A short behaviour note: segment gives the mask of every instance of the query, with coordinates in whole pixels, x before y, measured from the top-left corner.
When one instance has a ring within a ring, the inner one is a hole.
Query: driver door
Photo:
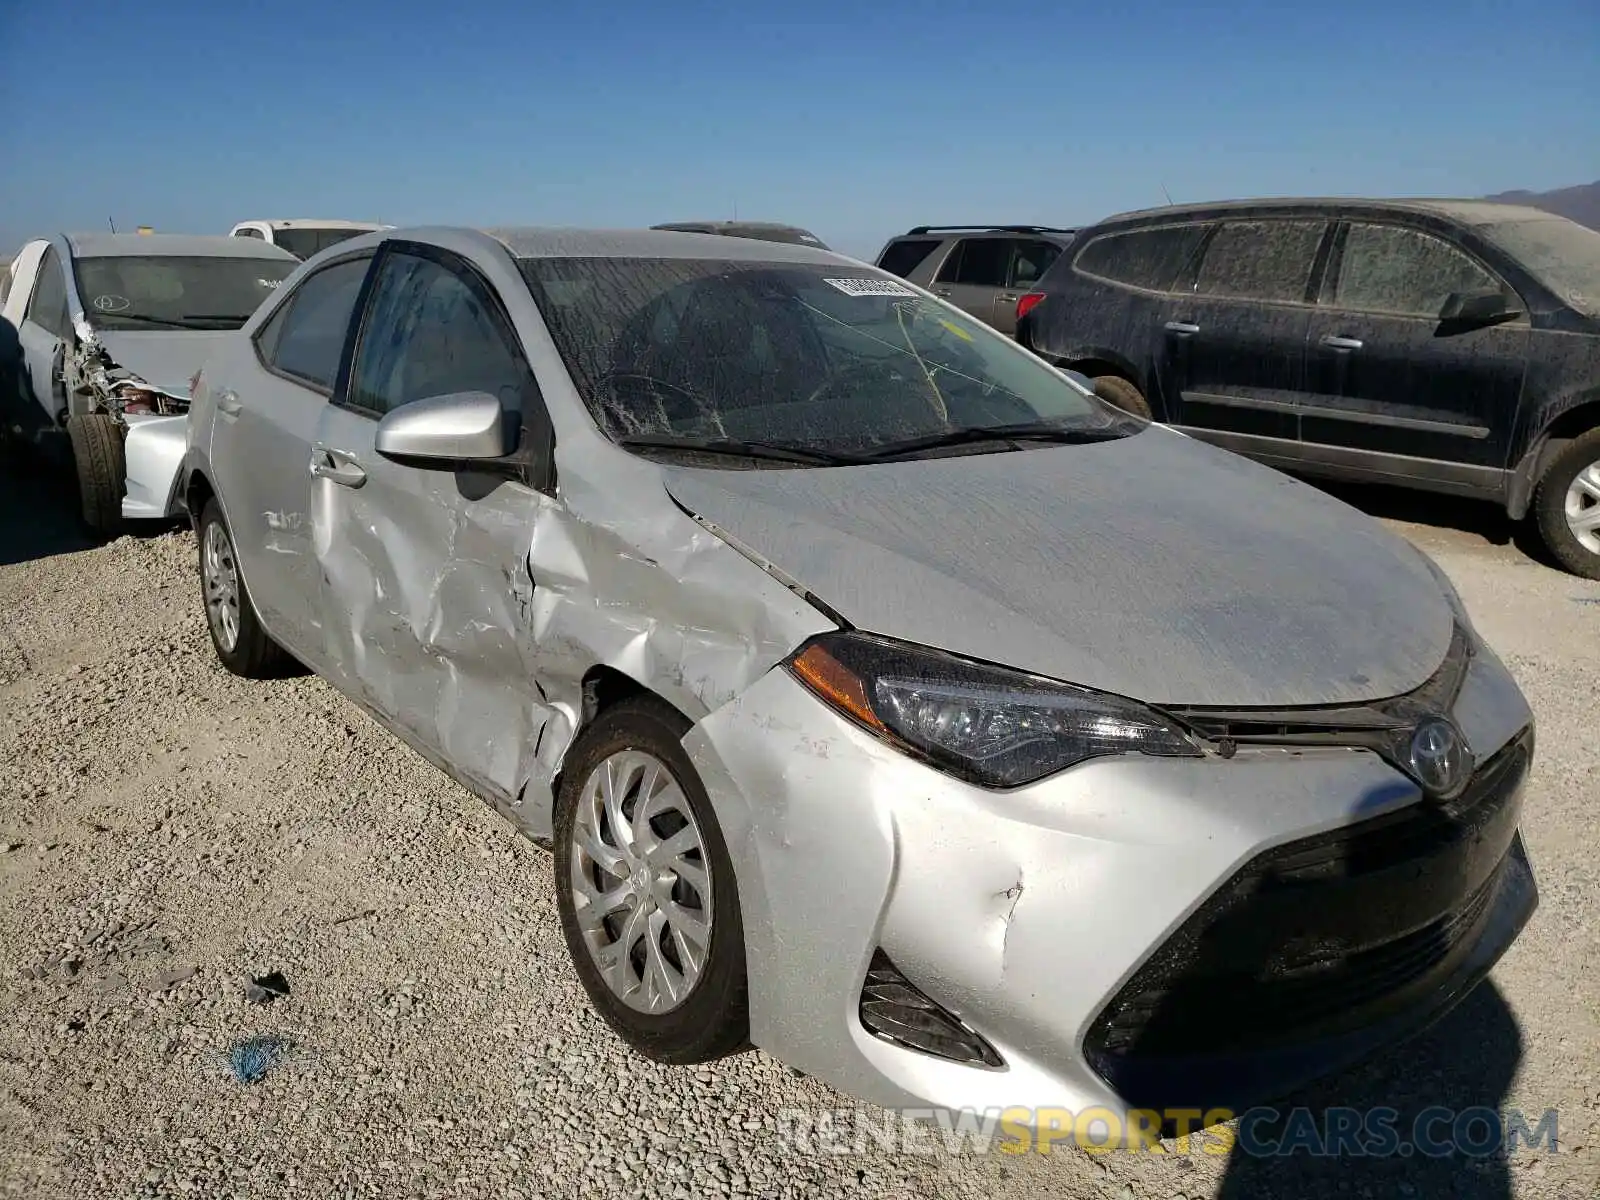
[[[536,696],[522,613],[532,599],[528,557],[536,512],[548,499],[523,482],[487,471],[404,464],[378,456],[374,434],[383,415],[414,400],[472,390],[498,395],[511,421],[542,420],[542,403],[529,365],[494,289],[465,258],[432,246],[390,242],[381,250],[347,375],[320,419],[311,453],[313,544],[321,566],[323,625],[330,671],[341,686],[472,783],[504,798],[515,793],[527,730],[547,708]]]
[[[62,374],[65,349],[69,332],[68,306],[64,267],[56,247],[52,244],[45,251],[39,265],[34,287],[18,330],[18,338],[23,360],[19,383],[30,403],[22,406],[22,419],[33,422],[30,431],[53,423],[55,414],[68,405]]]

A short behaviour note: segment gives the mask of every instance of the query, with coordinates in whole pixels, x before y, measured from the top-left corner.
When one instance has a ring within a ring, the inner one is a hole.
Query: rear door
[[[1306,444],[1490,468],[1506,466],[1524,374],[1530,331],[1527,315],[1490,327],[1452,328],[1439,322],[1440,307],[1451,293],[1495,288],[1517,295],[1486,263],[1436,233],[1396,222],[1351,219],[1340,232],[1321,303],[1309,325],[1307,393],[1301,436]]]
[[[368,250],[324,266],[301,281],[245,347],[235,343],[226,356],[207,366],[207,391],[215,409],[209,453],[227,519],[251,596],[267,629],[296,654],[321,667],[320,579],[313,549],[309,461],[318,422],[334,387],[360,291],[374,254]]]
[[[1174,423],[1199,430],[1292,442],[1298,440],[1305,343],[1312,310],[1313,288],[1331,224],[1325,217],[1234,218],[1217,223],[1203,250],[1192,280],[1167,309],[1162,325],[1161,382]]]
[[[492,285],[464,258],[433,246],[389,242],[378,261],[346,382],[321,415],[313,449],[313,531],[324,587],[321,599],[328,657],[339,683],[471,780],[507,797],[515,790],[530,712],[543,707],[509,607],[532,602],[527,557],[536,512],[547,499],[523,482],[490,473],[399,464],[374,452],[375,433],[381,416],[412,401],[468,390],[498,395],[509,417],[523,423],[547,421],[538,390],[511,323]]]
[[[1014,239],[1007,236],[986,235],[960,238],[939,266],[929,289],[985,323],[993,323],[997,299],[1009,284]]]
[[[1016,306],[1022,295],[1032,289],[1061,254],[1061,246],[1043,239],[1029,238],[1010,239],[1009,260],[1005,285],[996,296],[992,308],[989,323],[1000,332],[1014,337],[1017,329]]]

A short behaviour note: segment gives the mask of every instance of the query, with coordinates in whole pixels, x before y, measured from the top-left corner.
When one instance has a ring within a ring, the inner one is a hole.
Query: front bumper
[[[1130,756],[1096,760],[1005,794],[969,786],[904,757],[827,709],[780,669],[698,724],[684,742],[706,785],[734,861],[746,933],[752,1041],[786,1062],[862,1099],[888,1107],[1010,1110],[1245,1108],[1345,1066],[1437,1019],[1478,982],[1514,939],[1538,901],[1515,827],[1531,743],[1531,712],[1505,668],[1485,649],[1474,660],[1452,714],[1474,748],[1490,797],[1469,820],[1424,803],[1414,784],[1367,750],[1242,748],[1232,759],[1176,760]],[[1004,1066],[964,1065],[894,1044],[868,1032],[859,1019],[863,981],[880,950],[911,984],[985,1038]]]

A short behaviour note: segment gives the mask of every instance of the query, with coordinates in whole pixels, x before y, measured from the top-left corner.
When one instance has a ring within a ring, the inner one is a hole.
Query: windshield
[[[367,231],[363,229],[307,227],[274,228],[273,239],[275,244],[304,260],[326,248],[359,235]]]
[[[1519,261],[1566,304],[1587,316],[1600,317],[1600,232],[1553,215],[1545,218],[1532,217],[1478,226],[1479,232]]]
[[[239,329],[261,303],[300,264],[286,260],[243,257],[159,256],[88,257],[75,260],[79,296],[91,325],[108,331],[158,328],[208,330]]]
[[[967,315],[923,297],[895,278],[863,266],[643,258],[523,259],[520,265],[576,386],[601,429],[614,440],[644,436],[723,439],[845,453],[978,428],[1008,429],[1040,423],[1099,434],[1131,432],[1126,419],[1077,385]]]

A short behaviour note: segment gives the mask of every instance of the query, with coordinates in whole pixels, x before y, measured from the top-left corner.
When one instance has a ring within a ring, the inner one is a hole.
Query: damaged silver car
[[[68,437],[86,523],[101,533],[114,533],[125,519],[159,518],[182,514],[175,480],[183,456],[190,381],[219,336],[240,327],[260,303],[299,263],[293,255],[277,247],[235,238],[152,234],[67,234],[28,243],[17,257],[2,314],[17,331],[20,356],[0,404],[8,432],[37,444]]]
[[[754,1044],[845,1091],[884,1105],[1033,1109],[1243,1107],[1387,1047],[1450,1009],[1491,969],[1534,911],[1538,895],[1517,825],[1535,737],[1526,701],[1432,561],[1361,514],[1295,480],[1121,412],[965,313],[886,273],[816,248],[665,232],[409,229],[354,238],[309,260],[207,367],[196,391],[185,471],[204,609],[219,658],[238,675],[263,676],[298,658],[554,853],[558,908],[573,963],[595,1007],[627,1042],[658,1061],[692,1064]]]

